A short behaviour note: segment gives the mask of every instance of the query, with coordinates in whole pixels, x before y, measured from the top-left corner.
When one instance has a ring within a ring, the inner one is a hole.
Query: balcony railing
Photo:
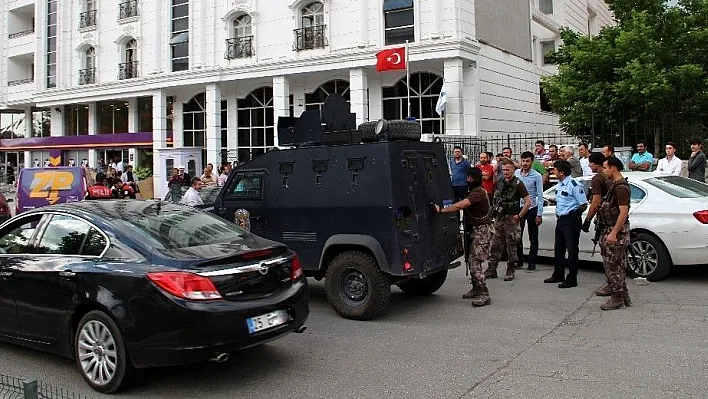
[[[119,4],[119,20],[138,16],[138,0],[130,0]]]
[[[328,45],[325,35],[326,25],[317,25],[315,26],[307,27],[294,30],[295,37],[294,50],[297,51],[308,50],[322,48]]]
[[[9,39],[13,39],[18,38],[24,36],[30,35],[35,33],[35,29],[33,28],[14,33],[9,34],[8,37]]]
[[[242,37],[239,37],[226,40],[226,51],[225,58],[228,59],[247,58],[253,56],[253,50],[252,46],[253,40],[253,36],[246,36]]]
[[[14,86],[32,83],[34,82],[34,78],[27,78],[25,79],[9,81],[8,82],[8,86]]]
[[[121,80],[129,79],[138,77],[138,61],[132,61],[134,62],[123,63],[119,64],[119,74],[118,79]]]
[[[90,68],[86,69],[83,69],[79,70],[79,85],[93,84],[96,83],[96,69],[94,68]]]
[[[82,12],[80,15],[80,23],[79,27],[82,28],[92,27],[96,25],[97,17],[97,10],[90,10],[92,11]]]

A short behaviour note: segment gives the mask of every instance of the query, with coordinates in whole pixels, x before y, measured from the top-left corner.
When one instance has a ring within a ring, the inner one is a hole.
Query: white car
[[[708,185],[684,177],[672,176],[658,177],[646,172],[628,172],[623,174],[627,179],[631,188],[630,221],[632,240],[628,270],[631,275],[645,277],[653,282],[667,277],[675,265],[691,265],[708,263]],[[556,224],[555,207],[555,187],[544,191],[543,223],[539,228],[539,257],[554,257],[554,233]],[[581,232],[579,247],[579,260],[603,262],[598,244],[595,255],[591,256],[593,251],[594,225],[592,225],[589,233]],[[591,176],[576,178],[582,184],[589,196]],[[524,253],[528,254],[528,241],[526,231],[524,237]],[[632,257],[632,252],[638,255]]]

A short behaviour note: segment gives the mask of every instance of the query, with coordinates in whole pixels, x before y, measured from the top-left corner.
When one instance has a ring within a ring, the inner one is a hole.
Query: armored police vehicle
[[[319,279],[325,278],[326,296],[332,307],[344,318],[363,320],[374,318],[388,304],[392,284],[411,295],[430,295],[443,285],[449,268],[459,266],[459,262],[451,263],[461,255],[457,215],[438,215],[430,205],[454,199],[443,147],[440,143],[420,142],[421,128],[417,122],[395,121],[367,122],[356,128],[355,115],[350,113],[348,104],[340,95],[330,95],[321,111],[307,111],[299,118],[280,118],[278,122],[279,143],[284,149],[274,149],[234,169],[216,200],[214,212],[233,222],[237,211],[244,209],[250,213],[250,230],[257,235],[284,243],[297,252],[306,275]]]

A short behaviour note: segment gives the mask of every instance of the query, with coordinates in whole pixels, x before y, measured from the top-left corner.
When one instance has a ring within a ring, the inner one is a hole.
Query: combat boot
[[[604,310],[613,310],[618,309],[624,306],[624,299],[622,295],[620,295],[612,294],[612,295],[608,301],[601,305],[601,309]]]
[[[514,268],[507,268],[504,279],[504,281],[510,281],[514,280],[515,276],[514,272]]]
[[[609,284],[605,284],[605,285],[594,291],[595,295],[598,296],[610,296],[612,292],[610,287]]]
[[[491,279],[498,278],[496,267],[492,269],[491,267],[487,269],[484,274],[485,279]]]
[[[491,304],[491,300],[488,289],[485,288],[485,289],[479,291],[479,296],[473,299],[472,301],[472,305],[476,307],[479,307]]]
[[[472,299],[476,298],[480,295],[480,291],[477,286],[473,286],[473,288],[466,293],[462,295],[462,298],[465,299]]]

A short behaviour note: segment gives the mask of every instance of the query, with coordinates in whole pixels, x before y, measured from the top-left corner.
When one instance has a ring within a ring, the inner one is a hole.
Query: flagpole
[[[411,111],[410,88],[410,78],[409,57],[408,40],[406,40],[405,45],[405,56],[406,74],[407,96],[407,116],[411,118]]]

